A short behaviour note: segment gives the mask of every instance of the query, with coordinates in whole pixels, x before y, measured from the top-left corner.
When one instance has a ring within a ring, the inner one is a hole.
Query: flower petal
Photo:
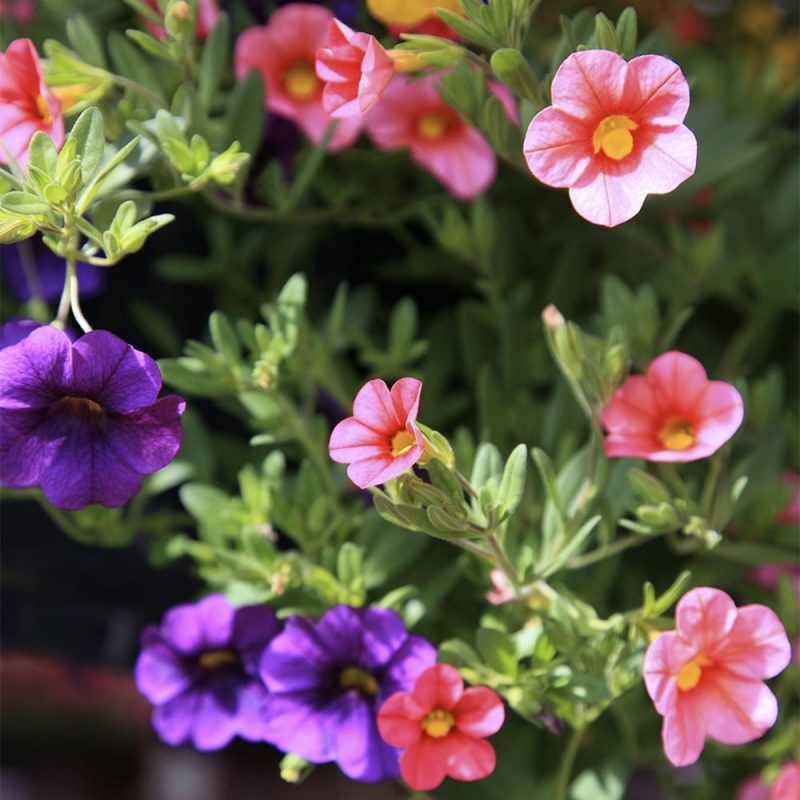
[[[196,715],[200,706],[202,694],[199,690],[193,688],[173,698],[166,703],[155,708],[152,717],[152,724],[159,737],[166,743],[174,746],[187,742],[190,737]]]
[[[452,778],[463,781],[474,781],[483,779],[494,771],[496,764],[496,754],[492,745],[483,739],[470,737],[458,730],[454,730],[443,739],[448,750],[447,773]]]
[[[465,735],[473,737],[487,737],[497,732],[503,725],[505,718],[505,710],[503,702],[495,691],[487,687],[476,686],[467,688],[453,710],[457,729]]]
[[[379,432],[393,433],[403,428],[405,421],[398,419],[389,390],[385,382],[379,379],[373,379],[364,384],[355,397],[353,407],[354,416],[365,425]]]
[[[460,673],[455,668],[448,664],[437,664],[421,674],[415,684],[413,694],[419,705],[427,710],[441,709],[450,710],[454,709],[464,693],[464,685]]]
[[[330,717],[327,710],[331,698],[324,692],[319,690],[310,690],[278,694],[268,694],[265,706],[265,716],[268,721],[268,728],[265,738],[284,752],[293,752],[313,763],[323,763],[334,760],[336,753],[336,717]]]
[[[416,422],[422,387],[422,383],[417,379],[408,377],[397,380],[389,391],[397,419],[405,426]]]
[[[402,619],[398,614],[390,609],[365,607],[361,613],[361,617],[363,628],[363,650],[359,665],[368,670],[374,670],[382,667],[390,661],[409,636],[408,632]]]
[[[698,654],[698,649],[684,640],[674,631],[667,631],[659,634],[655,640],[651,642],[646,652],[643,667],[643,676],[646,688],[659,714],[668,715],[675,706],[677,694],[676,678],[682,667]]]
[[[574,117],[595,125],[608,115],[621,113],[620,102],[624,91],[627,68],[627,63],[618,55],[608,50],[587,50],[571,54],[559,67],[553,79],[551,90],[552,104]]]
[[[569,188],[569,196],[574,208],[578,214],[588,221],[598,225],[613,227],[627,221],[636,215],[641,209],[648,191],[636,178],[632,173],[632,166],[625,162],[600,164],[599,160],[594,160],[580,178]]]
[[[192,683],[190,671],[187,667],[183,658],[162,641],[155,641],[143,649],[137,660],[134,671],[135,682],[138,690],[148,701],[155,705],[162,704],[186,690]]]
[[[665,754],[670,762],[675,766],[685,766],[695,763],[699,757],[703,749],[705,741],[705,720],[696,704],[686,700],[692,695],[683,695],[672,711],[665,716],[662,728],[662,740]]]
[[[382,738],[390,745],[400,748],[408,748],[418,740],[423,734],[421,722],[426,713],[425,709],[421,707],[409,692],[401,691],[393,694],[385,701],[378,712],[377,721],[379,731]]]
[[[630,103],[632,115],[650,125],[671,126],[681,125],[689,108],[689,86],[679,66],[669,59],[658,55],[642,55],[628,62],[624,94],[626,102]]]
[[[783,625],[773,610],[763,605],[748,605],[738,609],[736,620],[728,636],[710,656],[724,665],[725,670],[745,679],[760,680],[771,678],[783,671],[791,660],[791,647]]]
[[[411,690],[419,676],[427,669],[435,664],[437,655],[435,647],[424,638],[414,635],[409,635],[384,668],[381,683],[383,698],[399,690]]]
[[[736,621],[737,609],[732,599],[723,591],[707,587],[700,587],[691,590],[685,594],[677,604],[675,617],[677,631],[682,638],[696,647],[699,653],[710,653],[731,631]]]
[[[252,605],[236,609],[234,616],[231,643],[238,653],[246,673],[252,676],[258,676],[261,658],[268,644],[280,631],[281,627],[272,609],[265,605]]]
[[[336,425],[331,433],[328,446],[331,459],[339,463],[350,463],[375,457],[386,457],[391,458],[389,451],[389,440],[386,433],[376,431],[355,417],[349,417]]]
[[[662,420],[665,415],[684,414],[691,422],[697,415],[695,410],[708,385],[707,374],[702,364],[690,355],[677,351],[669,351],[660,355],[651,362],[646,373],[647,380],[653,389],[656,400],[662,413]]]
[[[681,125],[674,129],[664,130],[655,128],[642,130],[638,137],[640,142],[638,151],[640,155],[636,173],[636,180],[644,186],[647,194],[664,194],[670,192],[693,175],[696,169],[697,151],[697,142],[693,132]]]
[[[315,689],[325,683],[325,676],[332,666],[331,657],[316,631],[313,623],[303,617],[295,616],[287,621],[283,631],[274,638],[265,652],[260,665],[260,674],[269,691],[275,693],[295,692]]]
[[[736,388],[729,384],[718,381],[713,381],[708,384],[695,410],[699,419],[696,430],[697,442],[711,448],[713,453],[731,439],[741,425],[744,417],[744,409],[743,400]]]
[[[446,738],[436,739],[425,735],[407,749],[400,758],[400,770],[404,781],[415,791],[429,791],[439,786],[446,776],[448,764],[449,751],[445,742]]]
[[[549,107],[539,112],[530,123],[525,138],[523,150],[528,167],[533,175],[542,182],[553,187],[569,187],[585,172],[592,159],[591,141],[593,130],[587,123],[566,113],[561,108]]]

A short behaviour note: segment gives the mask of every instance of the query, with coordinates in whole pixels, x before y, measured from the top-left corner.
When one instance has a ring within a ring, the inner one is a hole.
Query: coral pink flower
[[[331,433],[329,444],[329,456],[336,462],[349,464],[347,472],[349,478],[361,489],[380,484],[397,477],[416,463],[423,453],[424,441],[416,422],[422,383],[416,379],[408,377],[399,380],[392,386],[391,393],[383,381],[378,379],[367,382],[356,395],[353,408],[354,415],[338,423]]]
[[[377,722],[381,737],[390,745],[404,749],[400,762],[401,776],[414,791],[429,791],[439,786],[446,776],[463,781],[475,781],[487,777],[495,769],[496,759],[494,748],[484,739],[500,730],[505,718],[504,706],[498,694],[488,687],[470,687],[465,690],[461,676],[455,668],[446,664],[437,664],[420,674],[412,692],[398,692],[389,697],[378,712]]]
[[[550,187],[568,187],[571,201],[578,214],[597,225],[614,226],[629,220],[639,212],[647,194],[669,193],[694,173],[696,161],[696,140],[691,131],[682,124],[689,106],[688,84],[678,66],[667,58],[655,55],[645,55],[626,62],[617,54],[604,50],[587,50],[571,54],[561,65],[554,76],[551,90],[553,105],[540,111],[531,122],[524,143],[524,154],[532,174]]]
[[[673,765],[682,766],[694,763],[700,755],[706,735],[724,744],[741,744],[758,738],[775,723],[778,711],[776,698],[763,681],[776,675],[789,664],[790,645],[783,626],[775,613],[764,605],[749,605],[738,608],[724,591],[703,587],[689,591],[679,602],[676,609],[676,630],[662,633],[651,643],[645,655],[643,672],[646,688],[658,711],[664,718],[662,736],[665,754]]]
[[[781,769],[771,787],[769,800],[797,800],[800,796],[800,761],[791,761],[784,765]]]
[[[436,78],[427,77],[412,81],[398,75],[392,81],[367,117],[367,131],[376,146],[382,149],[408,147],[414,161],[429,171],[457,197],[467,199],[477,196],[492,183],[496,172],[496,161],[493,149],[474,128],[470,127],[444,101],[436,90]]]
[[[602,421],[608,433],[604,443],[608,457],[642,457],[651,461],[670,462],[686,462],[710,456],[734,435],[743,420],[743,400],[733,385],[718,381],[709,381],[702,365],[693,357],[677,351],[670,351],[659,356],[650,364],[644,376],[629,376],[621,387],[613,395],[602,414]]]
[[[31,39],[24,38],[12,41],[4,53],[0,53],[0,163],[9,163],[12,156],[23,169],[27,166],[29,144],[34,134],[41,130],[50,137],[58,149],[64,143],[64,124],[59,101],[45,85],[38,56]]]
[[[252,68],[262,72],[265,84],[265,101],[268,109],[293,121],[313,144],[319,144],[332,122],[323,108],[323,83],[317,76],[315,66],[317,50],[326,46],[329,25],[333,17],[332,12],[322,6],[306,3],[293,3],[277,9],[271,16],[266,26],[258,26],[247,29],[237,39],[234,59],[237,78],[242,79]],[[361,129],[361,121],[358,116],[339,120],[328,149],[335,151],[348,147],[355,141]]]
[[[198,0],[196,27],[196,35],[199,40],[206,39],[215,26],[220,13],[216,0]],[[143,22],[151,34],[156,38],[161,39],[167,36],[167,31],[161,26],[144,17]],[[157,0],[144,0],[145,4],[155,11],[160,13]]]
[[[394,64],[392,60],[374,37],[365,33],[355,32],[337,19],[332,19],[329,25],[326,46],[318,50],[316,56],[316,73],[318,78],[325,82],[322,98],[323,110],[333,118],[342,118],[365,113],[375,103],[394,74]]]

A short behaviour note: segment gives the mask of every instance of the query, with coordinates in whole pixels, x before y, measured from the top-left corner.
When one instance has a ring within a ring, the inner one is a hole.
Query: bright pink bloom
[[[408,377],[396,381],[390,392],[383,380],[370,380],[361,388],[355,398],[353,408],[354,415],[338,423],[331,433],[329,444],[329,456],[336,462],[349,464],[347,476],[361,489],[380,484],[397,477],[416,463],[423,453],[424,441],[416,422],[422,385],[419,380]]]
[[[0,53],[0,163],[9,163],[11,155],[23,169],[27,166],[29,144],[36,131],[42,131],[50,137],[58,149],[64,143],[64,124],[59,101],[47,87],[43,78],[39,59],[31,39],[24,38],[12,41],[4,53]]]
[[[613,395],[602,414],[602,421],[608,433],[604,443],[608,457],[641,457],[658,462],[687,462],[710,456],[733,436],[743,420],[743,400],[733,385],[718,381],[709,381],[702,365],[695,358],[677,351],[670,351],[657,357],[649,366],[644,376],[629,376],[621,387]]]
[[[197,16],[196,23],[196,35],[199,40],[203,40],[207,38],[215,26],[220,13],[220,10],[217,4],[217,0],[198,0]],[[146,18],[142,19],[150,33],[157,39],[161,39],[167,36],[167,32],[164,27],[158,25]],[[144,0],[145,4],[154,10],[160,13],[157,0]]]
[[[325,82],[322,98],[323,110],[334,119],[363,114],[373,106],[391,79],[395,70],[393,61],[374,37],[368,34],[354,31],[337,19],[332,19],[329,25],[326,46],[318,50],[316,56],[316,73],[318,78]]]
[[[412,692],[398,692],[389,697],[378,712],[377,722],[381,737],[389,744],[405,750],[400,759],[401,776],[414,791],[428,791],[438,787],[447,776],[462,781],[473,781],[485,778],[494,770],[496,763],[495,749],[484,739],[500,730],[505,718],[504,706],[498,694],[488,687],[470,687],[465,690],[461,676],[455,668],[446,664],[437,664],[420,674]]]
[[[797,800],[800,796],[800,761],[792,761],[785,764],[781,769],[771,787],[770,791],[769,800]]]
[[[11,16],[17,24],[23,25],[31,23],[36,15],[36,6],[34,0],[0,0],[0,20],[4,17]]]
[[[375,145],[380,149],[409,148],[414,161],[429,171],[458,198],[469,199],[481,194],[493,182],[496,172],[496,161],[493,149],[474,128],[470,127],[444,101],[435,88],[437,81],[434,77],[425,77],[412,81],[398,74],[390,83],[379,102],[366,118],[367,130]]]
[[[241,79],[252,69],[258,69],[264,77],[266,106],[271,111],[292,120],[312,143],[319,144],[332,121],[323,108],[323,83],[317,76],[315,66],[317,51],[326,46],[329,26],[333,18],[332,12],[323,6],[306,3],[292,3],[276,10],[270,17],[267,25],[252,27],[244,31],[236,41],[234,61],[237,79]],[[361,121],[359,117],[350,117],[339,121],[328,148],[333,151],[341,150],[351,145],[361,132]]]
[[[669,59],[656,55],[645,55],[627,62],[614,52],[603,50],[588,50],[571,54],[561,65],[554,76],[551,91],[553,105],[540,111],[529,125],[524,144],[524,154],[532,174],[550,187],[569,187],[570,200],[578,214],[596,225],[614,226],[629,220],[639,212],[647,195],[669,193],[694,173],[696,161],[696,141],[692,132],[682,124],[689,106],[689,88],[680,68]]]
[[[783,626],[775,613],[764,605],[749,605],[738,608],[724,591],[703,587],[689,591],[679,602],[676,609],[676,630],[662,633],[651,643],[645,655],[643,672],[646,688],[658,711],[664,718],[662,736],[665,755],[674,766],[684,766],[696,762],[703,748],[705,735],[725,744],[741,744],[758,738],[775,723],[778,711],[777,699],[763,681],[780,673],[790,662],[790,645]]]

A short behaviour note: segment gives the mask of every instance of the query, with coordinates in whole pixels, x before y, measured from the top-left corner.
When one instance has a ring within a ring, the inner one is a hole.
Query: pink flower
[[[797,800],[800,796],[800,761],[792,761],[785,764],[781,769],[771,787],[769,800]]]
[[[783,575],[789,576],[796,595],[800,598],[800,565],[792,564],[765,564],[753,568],[748,575],[750,580],[764,588],[772,591],[776,590]]]
[[[468,125],[444,101],[436,90],[436,79],[430,76],[411,81],[404,76],[396,76],[386,89],[380,101],[369,114],[366,121],[368,134],[379,149],[409,148],[413,160],[431,173],[457,197],[467,199],[477,196],[492,184],[496,171],[495,152],[476,130]]]
[[[64,124],[59,101],[45,85],[38,56],[31,39],[24,38],[12,41],[4,53],[0,53],[0,163],[9,163],[11,155],[23,169],[27,166],[29,144],[34,134],[41,130],[50,137],[58,149],[64,143]]]
[[[265,101],[268,109],[293,121],[313,144],[317,144],[322,140],[331,122],[323,107],[323,83],[317,76],[315,66],[317,51],[326,46],[329,25],[333,19],[333,14],[322,6],[306,3],[293,3],[277,9],[271,16],[267,25],[252,27],[244,31],[236,41],[234,61],[237,79],[242,79],[252,68],[262,72],[265,84]],[[340,120],[329,144],[329,149],[333,151],[341,150],[351,145],[360,134],[361,122],[359,116]]]
[[[770,800],[770,791],[768,785],[757,775],[753,775],[745,779],[738,787],[734,800]]]
[[[489,603],[496,606],[504,604],[514,599],[515,595],[513,588],[507,576],[500,569],[492,569],[489,574],[492,587],[485,595]]]
[[[215,26],[220,13],[216,0],[198,0],[196,24],[196,35],[199,40],[206,39]],[[167,36],[167,32],[164,27],[158,25],[144,17],[143,22],[151,34],[157,39],[161,39]],[[145,4],[155,11],[160,13],[157,0],[144,0]]]
[[[463,781],[475,781],[487,777],[495,769],[496,759],[494,747],[483,739],[497,732],[504,722],[505,714],[503,703],[495,691],[486,687],[470,687],[465,690],[460,674],[449,664],[435,664],[420,675],[412,692],[397,692],[389,697],[378,712],[377,722],[381,737],[389,744],[404,750],[400,758],[400,772],[405,781],[414,791],[429,791],[439,786],[446,776]]]
[[[322,98],[323,110],[334,119],[363,114],[373,106],[394,74],[394,63],[374,37],[365,33],[355,32],[337,19],[332,19],[329,25],[326,46],[318,50],[316,56],[316,73],[318,78],[325,82]]]
[[[644,376],[629,376],[621,387],[613,395],[602,414],[602,421],[608,433],[604,443],[608,457],[642,457],[651,461],[670,462],[687,462],[710,456],[733,436],[743,420],[743,401],[737,390],[730,384],[708,380],[703,366],[693,357],[677,351],[670,351],[659,356],[650,364]]]
[[[655,55],[644,55],[626,63],[619,55],[607,50],[587,50],[571,54],[561,65],[554,76],[551,90],[553,105],[540,111],[529,125],[524,144],[524,153],[530,170],[541,182],[554,187],[569,187],[569,195],[576,212],[592,223],[611,227],[629,220],[639,212],[647,195],[669,193],[694,173],[696,161],[696,141],[692,132],[682,124],[689,106],[689,87],[679,67],[667,58]]]
[[[775,723],[778,711],[777,699],[762,681],[777,675],[790,661],[790,645],[783,626],[775,613],[764,605],[749,605],[738,608],[724,591],[703,587],[689,591],[679,602],[676,611],[676,630],[659,634],[646,651],[643,670],[646,688],[658,711],[664,718],[662,736],[665,755],[674,766],[684,766],[696,762],[703,748],[705,735],[725,744],[741,744],[758,738]]]
[[[383,381],[378,379],[369,381],[361,388],[355,398],[353,408],[354,415],[338,423],[331,433],[329,444],[329,456],[336,462],[349,464],[347,476],[361,489],[380,484],[397,477],[416,463],[423,453],[424,441],[416,422],[422,383],[409,377],[399,380],[392,386],[391,393]]]
[[[11,16],[17,24],[24,25],[31,23],[34,19],[36,15],[36,6],[34,0],[0,0],[0,19],[7,16]]]

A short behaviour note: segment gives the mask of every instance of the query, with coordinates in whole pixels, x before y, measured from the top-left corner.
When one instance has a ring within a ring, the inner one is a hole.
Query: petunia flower
[[[630,376],[611,398],[602,414],[602,421],[608,433],[604,443],[608,457],[640,457],[659,462],[685,462],[704,458],[714,453],[734,435],[743,420],[743,400],[733,385],[718,381],[709,381],[702,365],[695,358],[677,351],[670,351],[655,358],[643,376]]]
[[[391,82],[366,119],[367,132],[375,145],[381,149],[408,148],[414,161],[428,171],[459,199],[475,198],[492,184],[496,173],[496,160],[494,151],[477,130],[467,125],[457,113],[447,105],[436,90],[437,78],[425,77],[412,81],[405,76],[398,75]]]
[[[394,74],[394,63],[375,38],[368,34],[354,31],[337,19],[332,19],[329,25],[326,43],[316,54],[316,76],[325,83],[322,96],[322,103],[325,113],[336,119],[363,114],[374,105]]]
[[[423,638],[409,634],[396,612],[382,608],[357,608],[341,605],[328,610],[317,623],[299,615],[288,619],[284,631],[274,638],[261,661],[261,675],[269,693],[265,707],[270,726],[266,739],[284,751],[295,753],[312,763],[335,762],[348,777],[366,783],[399,777],[398,754],[379,737],[376,721],[377,710],[388,697],[398,691],[410,689],[419,674],[435,662],[436,650]]]
[[[152,718],[154,728],[161,739],[172,746],[190,742],[199,751],[222,749],[235,735],[253,741],[262,741],[267,724],[264,709],[267,691],[259,675],[260,659],[267,646],[280,629],[274,613],[268,606],[256,605],[234,609],[222,595],[210,595],[195,604],[178,605],[167,612],[159,626],[150,626],[142,633],[142,650],[136,662],[134,674],[137,688],[155,707]]]
[[[763,681],[780,673],[790,663],[790,645],[783,626],[775,613],[764,605],[749,605],[738,608],[725,592],[712,588],[702,587],[689,591],[679,602],[676,609],[676,630],[662,633],[651,643],[645,655],[643,673],[646,688],[658,711],[664,718],[662,736],[665,755],[674,766],[693,764],[700,756],[706,735],[724,744],[741,744],[759,738],[775,723],[778,711],[777,699]]]
[[[338,423],[332,431],[329,441],[329,455],[335,462],[349,464],[346,475],[361,489],[380,484],[397,477],[416,463],[423,453],[424,441],[416,422],[422,385],[417,379],[408,377],[398,380],[390,391],[381,379],[370,380],[361,388],[355,398],[353,408],[354,415]]]
[[[264,78],[266,107],[271,111],[293,121],[313,144],[320,144],[331,122],[323,107],[323,83],[317,76],[315,66],[317,50],[326,46],[328,30],[333,14],[325,7],[308,3],[293,3],[276,10],[270,17],[267,25],[248,28],[237,38],[234,59],[237,79],[243,79],[252,68],[258,70]],[[331,151],[338,151],[350,146],[359,135],[362,122],[357,116],[339,120],[328,146]]]
[[[615,53],[605,50],[587,50],[571,54],[559,67],[552,82],[552,105],[539,112],[530,123],[524,143],[524,153],[530,171],[542,182],[552,187],[569,187],[570,200],[579,215],[598,225],[615,226],[630,219],[639,212],[647,195],[669,193],[695,172],[697,144],[693,133],[682,124],[689,106],[689,88],[680,68],[669,59],[656,55],[644,55],[627,62]]]
[[[494,770],[496,763],[495,749],[484,739],[500,730],[505,718],[504,706],[498,694],[488,687],[470,687],[465,690],[461,676],[455,668],[447,664],[436,664],[418,678],[411,692],[403,691],[393,695],[382,706],[378,715],[379,732],[386,742],[404,750],[400,760],[401,776],[414,791],[429,791],[438,787],[447,776],[462,781],[473,781],[485,778]]]
[[[140,489],[142,475],[154,472],[174,460],[182,439],[181,417],[186,403],[177,395],[157,399],[162,379],[155,361],[107,331],[95,331],[85,334],[72,344],[67,334],[49,324],[31,331],[23,340],[0,351],[0,480],[6,486],[20,488],[39,486],[53,506],[76,510],[94,502],[111,507],[121,506]]]
[[[12,156],[24,170],[27,166],[29,144],[35,133],[40,130],[47,134],[58,148],[64,143],[64,123],[59,101],[45,84],[38,55],[31,40],[24,38],[12,41],[4,53],[0,53],[0,163],[9,163]]]
[[[197,38],[202,41],[208,37],[216,25],[220,12],[217,0],[198,0],[195,27]],[[147,18],[143,18],[143,22],[151,34],[157,39],[161,39],[167,36],[167,30],[162,26],[158,25]],[[160,13],[157,0],[144,0],[145,5]]]

